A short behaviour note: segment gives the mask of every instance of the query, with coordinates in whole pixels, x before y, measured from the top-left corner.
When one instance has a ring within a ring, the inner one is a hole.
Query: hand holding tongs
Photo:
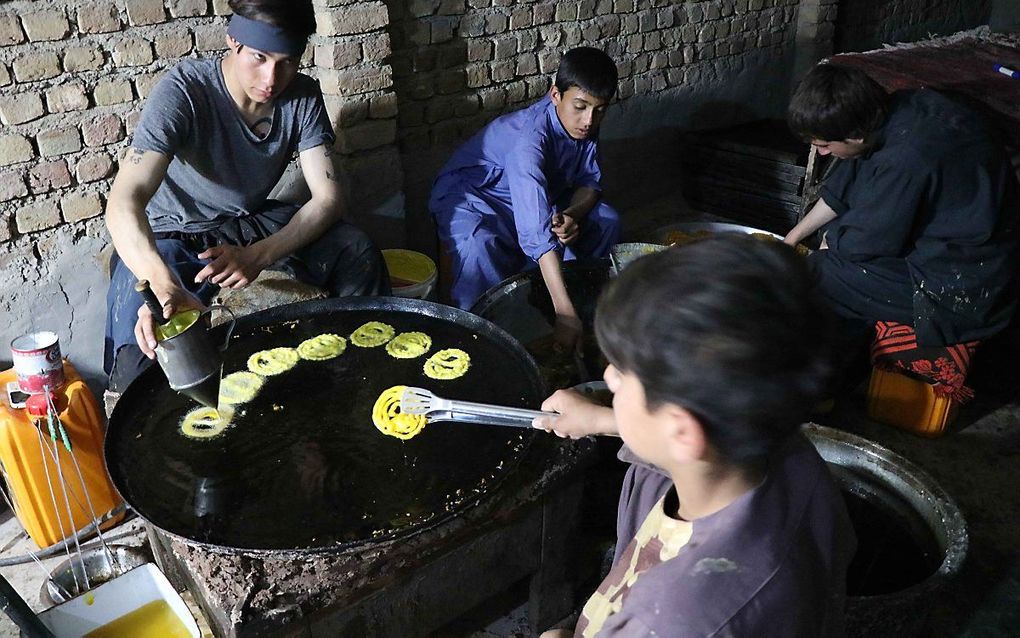
[[[449,421],[515,427],[531,428],[533,419],[537,417],[557,417],[558,413],[462,401],[444,399],[423,388],[406,387],[401,396],[400,407],[402,413],[425,415],[428,421]]]

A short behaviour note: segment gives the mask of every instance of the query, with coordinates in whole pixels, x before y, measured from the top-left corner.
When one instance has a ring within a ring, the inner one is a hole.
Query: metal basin
[[[90,590],[134,568],[153,561],[149,551],[139,547],[120,545],[109,545],[110,555],[101,546],[81,551],[80,559],[76,556],[58,565],[52,572],[53,579],[44,582],[40,595],[42,601],[54,605],[63,603],[86,590],[86,581]]]
[[[858,537],[859,547],[848,572],[847,636],[889,637],[921,636],[929,612],[949,583],[961,570],[968,549],[968,537],[965,520],[949,495],[925,472],[904,458],[866,439],[835,429],[812,424],[805,427],[805,432],[829,466],[845,498]]]

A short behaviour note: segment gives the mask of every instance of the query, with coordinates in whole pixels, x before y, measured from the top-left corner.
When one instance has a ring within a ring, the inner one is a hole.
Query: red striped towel
[[[974,391],[964,384],[974,352],[980,342],[976,341],[945,346],[918,346],[913,326],[890,321],[878,321],[875,326],[876,333],[871,348],[871,360],[873,365],[881,369],[902,373],[932,385],[935,392],[962,403],[974,397]]]

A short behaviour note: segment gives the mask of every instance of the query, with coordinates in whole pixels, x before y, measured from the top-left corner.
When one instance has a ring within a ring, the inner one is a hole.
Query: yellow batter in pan
[[[393,338],[395,331],[393,327],[387,324],[379,322],[372,321],[364,324],[358,328],[351,334],[350,339],[354,345],[365,348],[376,347],[384,344]]]
[[[387,353],[396,358],[403,359],[415,358],[423,355],[431,348],[432,342],[431,337],[424,333],[420,332],[406,332],[398,335],[391,340],[386,346]]]
[[[346,348],[346,340],[338,335],[326,333],[311,338],[303,342],[298,346],[297,351],[298,355],[303,359],[317,361],[332,359],[344,352]]]
[[[249,402],[254,398],[266,380],[261,376],[249,371],[239,371],[226,376],[221,381],[219,396],[219,403],[233,405]]]
[[[426,423],[426,415],[414,415],[400,413],[400,398],[406,386],[400,385],[388,388],[381,393],[374,405],[372,412],[373,423],[380,432],[404,440],[409,439],[421,432]]]
[[[463,350],[452,348],[438,351],[425,362],[423,369],[425,375],[430,378],[440,380],[449,380],[461,377],[465,374],[470,366],[470,356]]]
[[[213,408],[203,406],[195,409],[186,414],[180,425],[182,434],[191,438],[201,439],[214,437],[222,433],[228,426],[233,415],[233,410],[229,408],[218,411]]]
[[[297,352],[294,348],[281,347],[257,352],[250,356],[247,362],[247,366],[250,371],[263,376],[270,376],[282,373],[294,367],[298,361],[299,357]]]

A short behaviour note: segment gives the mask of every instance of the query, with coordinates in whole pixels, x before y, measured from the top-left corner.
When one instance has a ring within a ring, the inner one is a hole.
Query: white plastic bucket
[[[382,251],[389,273],[394,297],[426,299],[432,291],[436,283],[438,274],[436,266],[432,259],[419,252],[402,249],[387,249]]]
[[[129,571],[64,603],[51,608],[39,614],[39,618],[57,638],[78,638],[132,612],[149,603],[158,600],[165,600],[193,638],[200,638],[201,634],[194,618],[183,601],[154,563],[148,563]]]

